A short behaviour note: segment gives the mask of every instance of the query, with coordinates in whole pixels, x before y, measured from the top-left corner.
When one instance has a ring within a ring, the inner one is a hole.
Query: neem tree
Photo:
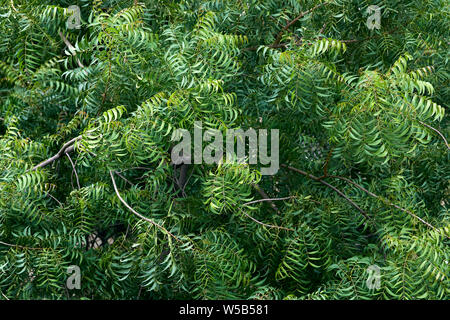
[[[386,299],[449,298],[449,146],[446,139],[450,134],[445,108],[449,98],[448,46],[449,40],[448,1],[264,0],[194,1],[2,0],[0,10],[0,297],[6,299],[22,298],[172,299],[185,298],[219,299],[240,298],[273,299]],[[193,131],[195,120],[212,129],[280,129],[280,169],[276,175],[260,176],[260,166],[235,163],[172,165],[170,156],[175,129]],[[68,266],[78,266],[81,273],[80,289],[66,288]],[[81,26],[66,22],[78,12],[67,8],[73,4],[80,8]],[[370,281],[370,271],[379,271],[382,281]]]

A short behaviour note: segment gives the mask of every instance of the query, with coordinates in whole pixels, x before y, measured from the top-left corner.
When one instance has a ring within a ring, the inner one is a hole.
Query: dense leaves
[[[448,211],[450,187],[448,92],[449,1],[263,0],[180,0],[103,0],[53,1],[41,0],[1,0],[0,13],[0,299],[449,299],[450,220]],[[173,165],[171,155],[177,128],[192,131],[199,120],[205,129],[280,129],[280,170],[274,175],[260,175],[261,165],[232,162],[212,164]],[[73,265],[81,267],[81,289],[66,288],[67,268]],[[381,28],[371,30],[367,25],[370,4],[381,8]],[[68,29],[66,22],[73,17],[72,4],[80,7],[81,27]],[[373,287],[367,284],[374,267],[381,272],[380,286]]]

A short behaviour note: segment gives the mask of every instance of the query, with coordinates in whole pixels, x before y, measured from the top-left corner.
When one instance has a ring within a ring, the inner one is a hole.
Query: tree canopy
[[[449,123],[449,3],[445,0],[245,0],[38,0],[0,0],[0,299],[449,299],[450,190]],[[261,164],[228,162],[176,165],[170,161],[176,129],[194,130],[194,122],[201,121],[205,129],[279,129],[279,171],[274,175],[261,175]],[[81,273],[80,289],[71,289],[66,286],[68,266],[78,266]],[[380,276],[378,285],[369,281],[376,271]]]

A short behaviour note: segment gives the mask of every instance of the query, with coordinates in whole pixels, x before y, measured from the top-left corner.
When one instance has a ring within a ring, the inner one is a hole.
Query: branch
[[[265,45],[266,47],[273,48],[278,48],[287,47],[288,44],[286,43],[281,43],[277,44]],[[258,49],[261,45],[257,45],[259,46],[256,46],[245,48],[242,50],[249,51],[254,51]]]
[[[410,211],[390,202],[377,195],[358,184],[347,178],[339,176],[330,175],[327,177],[332,178],[336,178],[347,182],[353,185],[359,189],[363,191],[369,195],[377,199],[406,213],[407,213],[427,226],[432,229],[439,231],[437,228],[432,225],[421,218]],[[450,237],[444,235],[448,238],[450,238]]]
[[[355,208],[368,220],[370,220],[370,219],[366,212],[362,209],[342,192],[340,190],[324,181],[320,178],[310,174],[306,172],[299,169],[282,164],[281,166],[293,171],[294,171],[323,184],[324,185],[330,188],[338,194],[345,199]]]
[[[270,228],[274,228],[281,229],[289,231],[296,231],[293,229],[280,226],[272,225],[264,223],[260,221],[259,221],[246,213],[241,209],[241,210],[244,215],[252,220],[257,223],[266,227]]]
[[[30,171],[34,171],[51,163],[52,163],[57,160],[62,156],[67,153],[73,152],[74,148],[74,143],[82,138],[83,137],[79,136],[72,139],[63,145],[61,149],[52,157],[40,163],[31,169],[30,170]]]
[[[48,192],[47,193],[46,195],[48,196],[57,202],[60,206],[61,207],[63,207],[62,203],[56,198]]]
[[[134,214],[138,217],[152,224],[160,229],[172,237],[177,241],[180,242],[180,240],[170,232],[162,226],[150,219],[142,215],[136,211],[130,206],[127,203],[121,196],[117,188],[116,182],[114,178],[113,172],[114,171],[110,170],[110,174],[115,192],[117,196],[124,206],[128,209]]]
[[[115,171],[115,175],[116,174],[126,182],[132,186],[134,186],[134,184],[127,179],[117,171]]]
[[[11,247],[15,247],[23,249],[36,250],[43,250],[43,248],[29,247],[19,245],[15,244],[5,243],[7,242],[0,241],[0,244]]]
[[[286,24],[280,32],[278,33],[274,42],[273,45],[278,45],[280,42],[284,32],[292,25],[300,19],[306,15],[323,6],[329,4],[329,2],[323,2],[310,9],[306,11],[301,13],[295,18]]]
[[[288,196],[290,197],[278,198],[268,198],[256,200],[245,203],[242,205],[244,206],[256,203],[268,201],[270,202],[275,201],[281,201],[288,200],[296,197],[294,196]]]
[[[75,165],[74,164],[69,154],[70,153],[65,152],[65,154],[68,158],[72,166],[74,174],[75,174],[77,185],[79,190],[80,189],[81,189],[78,176]],[[73,188],[73,185],[72,186]]]
[[[450,147],[446,139],[442,133],[433,127],[421,121],[418,122],[425,126],[437,133],[443,140],[448,150],[449,149],[450,151]]]
[[[265,191],[261,189],[259,185],[255,184],[252,183],[252,185],[262,197],[263,199],[267,199],[263,201],[269,201],[270,204],[273,209],[274,210],[278,213],[279,213],[279,209],[277,207],[272,201],[269,197],[265,192]]]
[[[61,31],[58,31],[58,33],[60,37],[69,49],[70,52],[72,56],[76,55],[76,50],[75,48],[64,35]],[[84,68],[84,65],[82,64],[78,58],[76,58],[78,66],[82,68]]]

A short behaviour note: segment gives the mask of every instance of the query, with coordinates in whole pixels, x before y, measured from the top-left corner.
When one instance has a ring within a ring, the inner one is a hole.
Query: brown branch
[[[450,147],[446,139],[442,133],[438,130],[431,126],[421,121],[418,122],[425,126],[437,133],[443,140],[448,150],[449,149],[450,151]]]
[[[281,44],[277,44],[263,45],[261,46],[265,46],[271,48],[279,48],[286,47],[287,45],[287,43],[279,43]],[[257,46],[256,46],[245,48],[242,50],[249,51],[256,51],[261,45]]]
[[[306,172],[299,169],[282,164],[281,166],[288,169],[301,174],[326,186],[330,188],[334,191],[339,195],[345,199],[355,208],[368,220],[370,220],[370,219],[366,212],[362,209],[354,202],[349,198],[341,191],[335,187],[319,178]]]
[[[113,173],[116,173],[111,170],[110,169],[110,174],[115,192],[117,196],[124,206],[128,209],[134,214],[141,219],[146,221],[152,224],[163,231],[167,234],[172,237],[177,241],[180,242],[180,240],[165,228],[152,220],[142,215],[133,209],[121,196],[117,188],[116,181],[115,181]]]
[[[329,163],[334,147],[331,147],[331,148],[328,153],[326,161],[324,167],[324,173],[322,177],[319,178],[322,179],[326,177],[327,177],[328,173],[328,167]]]
[[[79,136],[72,139],[63,145],[61,149],[52,157],[44,161],[33,167],[30,171],[34,171],[38,169],[39,168],[46,166],[51,163],[52,163],[57,160],[62,156],[67,153],[73,152],[74,148],[74,143],[82,138]]]
[[[64,35],[61,31],[58,31],[58,33],[60,37],[66,45],[68,48],[72,56],[75,56],[76,54],[76,50],[75,48]],[[84,66],[78,58],[76,58],[77,63],[79,67],[84,68]]]
[[[75,165],[72,160],[69,154],[70,153],[65,152],[65,154],[68,158],[72,166],[73,172],[75,175],[78,188],[79,189],[81,189],[78,175],[76,169]]]
[[[43,248],[29,247],[19,245],[15,244],[5,243],[7,242],[0,241],[0,244],[11,247],[15,247],[23,249],[34,250],[43,250]]]
[[[390,202],[377,195],[351,180],[347,178],[339,176],[331,175],[327,176],[330,178],[334,178],[339,179],[345,181],[349,183],[368,194],[369,195],[381,201],[386,204],[394,207],[410,215],[424,224],[430,228],[434,230],[438,231],[438,229],[410,211]],[[444,235],[448,238],[450,238],[450,237]]]
[[[256,200],[245,203],[242,205],[244,206],[252,204],[257,203],[268,201],[270,202],[275,201],[281,201],[288,200],[296,197],[294,196],[288,196],[290,197],[278,198],[268,198]]]
[[[241,210],[244,215],[252,220],[257,223],[266,227],[270,228],[274,228],[281,229],[289,231],[296,231],[293,229],[280,226],[272,225],[264,223],[260,221],[259,221],[246,213],[245,212]]]
[[[121,174],[120,172],[116,171],[115,170],[115,174],[116,174],[126,182],[132,186],[134,186],[134,184],[127,179],[122,175]]]
[[[62,203],[55,197],[48,192],[47,193],[46,195],[53,199],[54,200],[62,207],[63,207]]]
[[[265,192],[265,191],[261,189],[261,187],[257,184],[253,184],[252,182],[252,185],[256,190],[262,197],[264,199],[270,199],[265,201],[269,201],[270,204],[273,210],[275,210],[278,214],[279,212],[279,210],[277,206],[276,206]]]
[[[329,4],[329,2],[323,2],[308,10],[301,13],[295,18],[287,23],[279,33],[278,33],[274,42],[273,45],[277,45],[279,44],[284,32],[292,25],[300,19],[306,15],[323,6]]]

